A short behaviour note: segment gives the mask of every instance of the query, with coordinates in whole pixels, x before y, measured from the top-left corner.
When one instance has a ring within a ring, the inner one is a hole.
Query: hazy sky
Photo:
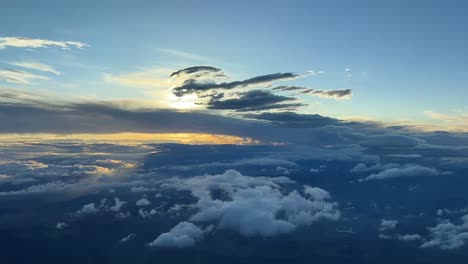
[[[177,101],[169,90],[175,85],[167,81],[171,72],[194,65],[208,65],[221,68],[231,81],[248,79],[256,76],[280,72],[292,72],[300,74],[312,71],[308,76],[289,81],[286,85],[298,85],[322,90],[352,89],[352,97],[343,100],[306,96],[299,99],[309,105],[299,109],[303,113],[314,113],[334,117],[372,117],[382,121],[409,120],[416,122],[441,122],[448,125],[462,123],[468,111],[468,36],[466,11],[468,6],[464,1],[289,1],[66,1],[8,1],[3,3],[0,12],[1,29],[0,34],[0,86],[28,91],[45,92],[63,99],[114,100],[144,100],[155,107],[191,109],[194,104]],[[21,47],[4,45],[7,37],[23,37],[40,40],[80,42],[69,44],[68,50],[54,44],[37,47]],[[6,69],[20,70],[32,75],[21,74],[21,78]]]

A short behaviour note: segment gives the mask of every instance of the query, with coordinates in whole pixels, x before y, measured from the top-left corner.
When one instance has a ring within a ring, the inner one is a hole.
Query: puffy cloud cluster
[[[159,236],[152,242],[148,243],[148,246],[155,247],[170,247],[181,248],[190,247],[194,246],[197,241],[201,239],[206,231],[210,229],[204,230],[197,226],[189,222],[181,222],[170,230],[168,233],[164,233]]]
[[[423,248],[437,247],[444,250],[456,249],[461,247],[465,245],[468,240],[468,214],[461,217],[460,224],[455,224],[448,220],[445,220],[433,227],[429,228],[430,235],[430,239],[424,242],[421,246]]]
[[[281,185],[295,183],[286,177],[255,177],[245,176],[234,170],[229,170],[222,174],[199,176],[185,179],[173,178],[165,182],[161,187],[168,188],[174,188],[178,190],[189,190],[198,200],[194,206],[199,211],[190,217],[191,221],[199,222],[216,223],[216,228],[234,230],[245,236],[273,236],[290,232],[299,226],[309,225],[320,220],[337,220],[341,217],[336,203],[329,201],[330,195],[326,191],[319,188],[304,186],[303,195],[296,190],[285,192]]]

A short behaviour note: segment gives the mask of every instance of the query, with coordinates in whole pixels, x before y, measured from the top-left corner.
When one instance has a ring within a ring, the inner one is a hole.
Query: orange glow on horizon
[[[53,141],[61,142],[66,141],[102,142],[115,142],[128,144],[151,143],[170,143],[193,144],[234,144],[238,145],[253,144],[258,144],[259,141],[249,138],[245,138],[234,136],[226,135],[195,133],[140,133],[126,132],[124,133],[92,134],[88,133],[64,134],[35,133],[33,134],[4,134],[0,135],[0,142],[7,142],[11,143],[18,142],[30,142]]]

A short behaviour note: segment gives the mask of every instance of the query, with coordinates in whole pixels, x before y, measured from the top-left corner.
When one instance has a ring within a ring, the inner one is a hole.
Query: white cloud
[[[56,75],[60,75],[60,72],[58,71],[53,67],[52,66],[37,62],[19,61],[15,61],[17,62],[5,62],[5,63],[16,66],[31,69],[46,72],[50,72],[56,74]]]
[[[114,198],[115,204],[109,208],[113,212],[119,212],[124,204],[128,203],[124,201],[122,201],[118,198]]]
[[[450,174],[450,172],[442,172],[436,169],[422,166],[415,164],[408,164],[398,168],[392,168],[386,169],[378,173],[374,173],[360,180],[361,181],[377,180],[381,180],[402,177],[413,177],[430,176],[434,176]]]
[[[205,231],[199,227],[189,222],[181,222],[170,230],[169,232],[162,234],[152,242],[148,243],[149,246],[156,247],[170,247],[181,248],[190,247],[194,246],[196,242],[202,239]]]
[[[398,220],[383,220],[385,219],[381,220],[379,229],[380,231],[384,231],[393,230],[399,222]]]
[[[30,48],[44,48],[50,46],[54,46],[59,47],[63,49],[68,49],[73,46],[78,48],[82,48],[88,46],[87,44],[81,42],[73,41],[58,41],[39,39],[34,39],[22,37],[0,37],[0,49],[3,49],[7,47]]]
[[[151,205],[151,202],[145,197],[141,199],[136,202],[136,206],[141,207],[147,206]]]
[[[228,170],[224,174],[216,175],[208,175],[182,179],[173,178],[164,183],[162,187],[184,190],[190,190],[194,196],[198,198],[198,202],[193,206],[200,211],[190,217],[191,221],[202,222],[216,222],[218,228],[234,230],[245,236],[273,236],[293,231],[298,226],[309,225],[320,220],[338,220],[340,216],[336,203],[326,201],[330,197],[326,191],[318,188],[306,187],[307,197],[302,196],[297,190],[288,193],[283,191],[282,185],[294,183],[288,177],[271,178],[267,177],[253,177],[245,176],[234,170]],[[210,194],[213,189],[222,190],[230,198],[226,200],[214,199]],[[278,218],[279,213],[285,217]]]
[[[448,220],[443,221],[434,227],[429,228],[430,235],[430,239],[429,239],[421,245],[421,248],[438,247],[441,249],[446,250],[456,249],[464,246],[468,238],[468,214],[461,217],[461,223],[458,225],[454,224]]]
[[[17,70],[11,69],[0,69],[0,80],[3,80],[7,82],[12,83],[31,84],[32,79],[33,80],[49,80],[50,78],[43,76],[34,74],[24,71]]]
[[[75,213],[80,214],[94,214],[98,212],[98,208],[96,208],[95,203],[91,203],[83,206],[82,209],[79,210]]]

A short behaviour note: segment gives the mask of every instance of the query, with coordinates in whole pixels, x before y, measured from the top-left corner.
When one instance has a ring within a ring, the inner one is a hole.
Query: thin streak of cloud
[[[6,61],[4,63],[20,67],[25,68],[36,70],[40,71],[53,73],[57,75],[58,75],[62,74],[53,67],[52,66],[37,62],[19,61]]]
[[[70,49],[72,46],[80,49],[88,46],[90,46],[84,43],[76,41],[59,41],[40,39],[34,39],[23,37],[0,37],[0,49],[5,49],[6,47],[29,48],[43,48],[51,46],[55,46],[64,49]]]

